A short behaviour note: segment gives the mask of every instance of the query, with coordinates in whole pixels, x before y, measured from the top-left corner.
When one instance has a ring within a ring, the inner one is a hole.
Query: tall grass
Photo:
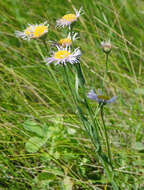
[[[55,28],[56,20],[68,12],[72,12],[75,6],[78,10],[82,5],[84,13],[76,24],[74,29],[80,34],[80,40],[74,43],[82,49],[81,64],[86,84],[86,93],[92,88],[95,89],[101,88],[101,82],[103,78],[105,70],[105,56],[101,49],[100,45],[101,41],[110,39],[113,46],[112,52],[109,57],[109,68],[110,76],[104,81],[105,87],[105,93],[111,96],[118,95],[116,103],[105,107],[105,121],[108,131],[112,155],[115,162],[115,170],[116,176],[120,189],[144,189],[143,150],[144,135],[143,122],[143,98],[144,92],[143,83],[143,43],[144,39],[143,32],[144,27],[143,22],[143,16],[144,4],[142,0],[138,0],[134,1],[130,0],[125,1],[115,0],[106,1],[82,0],[78,1],[72,0],[64,1],[60,0],[46,1],[35,0],[27,1],[11,0],[0,1],[0,8],[1,14],[0,21],[1,25],[0,30],[0,82],[1,102],[0,107],[1,113],[0,130],[1,134],[0,157],[0,188],[13,190],[28,189],[105,189],[112,189],[105,171],[94,150],[95,149],[78,118],[75,112],[74,103],[66,82],[63,67],[47,67],[42,58],[50,55],[41,41],[24,41],[17,39],[14,33],[15,31],[24,29],[28,23],[33,24],[43,22],[47,20],[50,25],[47,40],[58,40],[66,35],[65,30],[58,30]],[[37,135],[32,131],[26,130],[25,125],[26,122],[32,125],[48,129],[47,136],[47,140],[36,153],[31,153],[27,152],[25,145],[31,137]],[[93,109],[97,109],[97,103],[93,102],[89,102]],[[106,153],[106,146],[102,147]],[[100,118],[98,118],[101,125],[102,125]],[[50,48],[49,42],[47,47]]]

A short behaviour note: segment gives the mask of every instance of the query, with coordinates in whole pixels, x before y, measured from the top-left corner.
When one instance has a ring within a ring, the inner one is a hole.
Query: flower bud
[[[101,42],[101,46],[103,51],[107,54],[109,54],[111,52],[112,46],[110,42],[111,41],[103,42],[105,41]]]

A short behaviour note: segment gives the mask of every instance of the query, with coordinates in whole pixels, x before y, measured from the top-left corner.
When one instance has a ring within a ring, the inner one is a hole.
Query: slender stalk
[[[114,190],[119,190],[119,187],[117,183],[117,179],[115,178],[115,174],[113,168],[112,159],[110,147],[109,140],[106,127],[104,119],[104,115],[103,110],[104,105],[102,105],[104,104],[100,105],[101,116],[104,129],[104,132],[106,140],[107,147],[109,160],[109,164],[108,164],[104,161],[104,159],[102,160],[105,167],[107,173],[111,180],[112,180],[111,183]],[[108,166],[108,165],[110,166],[110,170]]]
[[[72,45],[71,44],[72,49],[74,45],[73,42],[73,35],[72,37],[73,27],[75,25],[71,24],[70,29],[70,33]]]
[[[88,102],[87,99],[85,87],[85,82],[84,82],[85,80],[83,75],[81,69],[80,63],[78,63],[76,64],[75,63],[76,72],[77,72],[80,83],[80,87],[81,87],[84,100],[84,102],[90,116],[91,120],[93,124],[91,131],[94,136],[95,142],[96,140],[99,145],[100,151],[101,149],[99,138],[98,131],[99,126],[98,128],[98,123],[95,117],[94,118],[94,113],[91,107],[90,107]],[[78,64],[79,64],[80,65],[76,65]]]
[[[67,69],[65,65],[63,65],[65,74],[66,76],[67,83],[72,95],[75,105],[78,111],[79,116],[83,124],[91,139],[98,153],[98,151],[101,151],[101,147],[99,139],[98,132],[96,124],[93,119],[93,115],[91,111],[90,112],[90,108],[86,99],[86,97],[84,98],[85,100],[85,104],[87,108],[89,111],[89,113],[91,117],[93,124],[96,127],[94,127],[89,123],[87,119],[83,114],[81,109],[78,105],[77,95],[76,97],[75,95],[70,83],[69,78],[67,71]],[[83,94],[85,95],[85,93],[83,90]],[[83,89],[84,91],[84,88]]]
[[[75,91],[73,91],[73,90],[70,83],[69,78],[67,71],[67,69],[65,65],[63,65],[64,67],[64,69],[68,86],[70,90],[76,107],[78,111],[79,116],[83,124],[83,125],[88,133],[95,148],[96,153],[97,153],[99,158],[104,166],[107,174],[111,182],[112,179],[112,186],[115,187],[113,186],[117,187],[117,186],[113,180],[111,170],[109,167],[109,166],[113,167],[106,161],[105,155],[102,152],[101,145],[99,137],[99,132],[100,128],[96,118],[92,109],[89,105],[88,103],[86,94],[85,89],[85,80],[81,69],[80,62],[78,65],[78,62],[75,66],[78,76],[83,95],[85,105],[87,109],[91,119],[92,123],[92,126],[87,119],[83,114],[81,109],[78,105],[79,100],[77,99],[77,95],[75,95]],[[106,67],[104,79],[106,77],[108,70],[108,56],[107,54],[106,61]],[[70,32],[72,43],[72,49],[73,47],[72,29],[73,28],[71,25]],[[111,161],[111,156],[110,158],[110,163]],[[118,188],[114,188],[115,190]],[[107,149],[109,150],[109,148]],[[109,155],[109,151],[108,152]],[[104,87],[104,84],[103,85]],[[108,144],[109,146],[109,143]]]
[[[99,144],[100,144],[98,134],[98,128],[99,130],[98,123],[96,117],[94,117],[94,113],[91,107],[90,105],[89,107],[89,105],[86,94],[85,85],[85,80],[82,72],[81,69],[80,63],[79,63],[75,65],[76,67],[76,68],[78,75],[80,83],[80,84],[82,91],[85,105],[91,118],[93,124],[94,130],[96,132],[94,132],[96,139],[98,143]]]
[[[86,85],[85,84],[85,79],[83,74],[82,71],[80,63],[76,63],[75,65],[77,72],[81,85],[82,86]]]
[[[83,124],[83,125],[88,133],[95,148],[95,150],[97,154],[105,169],[109,179],[111,181],[113,188],[113,189],[117,190],[119,189],[116,182],[113,178],[114,177],[112,167],[106,160],[105,154],[102,153],[101,144],[99,140],[98,129],[97,123],[95,118],[93,117],[93,113],[89,110],[91,109],[88,104],[86,95],[85,90],[85,88],[82,84],[83,93],[86,106],[89,111],[89,113],[91,117],[93,124],[93,125],[90,124],[87,119],[83,114],[81,109],[78,105],[78,103],[77,96],[74,95],[75,91],[73,91],[73,90],[70,83],[67,69],[65,65],[62,66],[64,66],[64,70],[66,77],[67,83],[70,90],[76,107],[78,111],[78,114]]]
[[[94,118],[96,121],[97,119],[96,120],[97,115],[100,111],[100,110],[101,109],[99,105],[94,112]],[[98,129],[102,138],[104,138],[104,135],[102,130],[98,121],[97,121],[98,125]]]
[[[104,114],[103,109],[104,105],[101,105],[100,109],[102,122],[103,123],[105,138],[106,138],[106,142],[108,153],[109,160],[112,167],[113,169],[112,160],[112,159],[110,147],[109,140],[106,127],[104,119]]]
[[[101,151],[101,146],[99,136],[99,128],[100,128],[97,120],[95,116],[94,118],[94,113],[90,105],[89,104],[87,99],[85,86],[83,80],[82,81],[80,77],[79,81],[80,79],[80,84],[82,91],[83,96],[85,105],[87,109],[90,116],[92,122],[91,131],[92,132],[91,136],[92,140],[93,138],[94,144],[98,144],[99,145],[99,149],[97,149],[97,151],[100,155]],[[81,77],[81,76],[82,75],[78,76]],[[85,81],[84,77],[83,78]]]
[[[108,71],[108,59],[109,53],[106,53],[106,57],[105,66],[105,70],[104,77],[102,83],[102,92],[104,88],[104,83],[106,79]]]
[[[68,75],[66,66],[64,64],[63,66],[64,70],[67,82],[69,88],[71,92],[75,105],[77,105],[76,97],[75,96],[71,87]]]
[[[48,53],[49,51],[49,50],[45,39],[42,39],[44,45],[47,51]]]

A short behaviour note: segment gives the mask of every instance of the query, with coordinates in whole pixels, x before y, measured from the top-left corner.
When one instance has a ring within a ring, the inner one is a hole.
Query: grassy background
[[[144,189],[144,150],[143,146],[144,140],[144,130],[143,126],[144,116],[144,104],[143,100],[144,92],[144,71],[143,60],[144,26],[143,22],[144,10],[144,2],[141,0],[79,0],[40,0],[6,0],[0,2],[0,69],[0,132],[1,136],[0,141],[0,189],[17,190],[32,189],[36,190],[57,189],[55,190],[88,189],[111,189],[110,184],[107,183],[107,178],[94,152],[94,149],[86,133],[82,130],[81,125],[74,111],[73,106],[72,98],[65,82],[63,68],[58,66],[56,67],[47,68],[42,60],[42,56],[50,56],[41,41],[23,41],[15,37],[14,30],[22,30],[26,27],[28,23],[32,24],[39,23],[46,21],[50,24],[47,40],[57,40],[64,36],[66,31],[55,28],[56,20],[69,12],[73,12],[73,6],[78,9],[82,6],[85,11],[75,26],[75,30],[79,33],[80,39],[76,44],[81,47],[82,53],[81,62],[86,81],[88,91],[92,88],[96,89],[100,88],[101,82],[105,67],[105,56],[100,47],[100,42],[110,38],[113,45],[113,49],[109,59],[109,70],[111,75],[105,82],[105,93],[111,96],[116,95],[118,96],[116,103],[106,107],[106,121],[111,141],[112,152],[116,165],[117,176],[121,189],[136,189],[140,190]],[[25,130],[24,125],[25,121],[32,121],[36,124],[42,126],[46,124],[49,126],[47,142],[35,153],[27,153],[25,145],[29,138],[36,135],[32,132]],[[94,109],[97,103],[91,102]]]

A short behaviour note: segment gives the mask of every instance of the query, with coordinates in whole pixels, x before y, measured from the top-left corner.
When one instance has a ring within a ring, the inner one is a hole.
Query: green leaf
[[[80,85],[84,85],[85,84],[85,80],[83,74],[80,63],[77,63],[76,66],[78,76],[80,84]]]
[[[34,133],[41,137],[42,137],[46,134],[45,133],[42,127],[35,122],[33,121],[27,121],[24,123],[24,127],[25,129]]]
[[[140,95],[144,95],[144,89],[140,88],[136,88],[138,89],[135,89],[135,93]]]
[[[26,142],[25,146],[26,150],[30,153],[34,153],[38,151],[40,148],[41,147],[43,146],[46,141],[45,139],[37,137],[32,137]]]
[[[134,149],[139,151],[144,150],[144,146],[143,143],[139,142],[135,142],[133,146]]]

